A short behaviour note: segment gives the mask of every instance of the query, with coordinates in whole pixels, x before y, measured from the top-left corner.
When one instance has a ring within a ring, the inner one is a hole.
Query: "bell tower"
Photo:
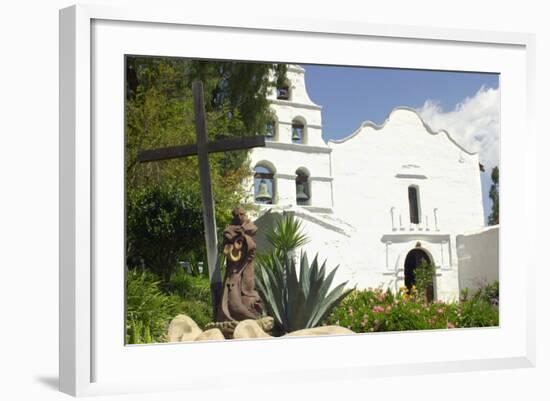
[[[265,148],[256,148],[251,151],[251,166],[254,170],[254,184],[251,189],[255,203],[262,205],[269,204],[269,207],[285,208],[301,207],[315,213],[332,213],[332,179],[330,165],[331,150],[322,138],[322,107],[314,103],[307,92],[305,74],[306,70],[302,66],[292,64],[287,66],[286,82],[278,87],[274,87],[267,96],[275,118],[267,126],[267,140]]]

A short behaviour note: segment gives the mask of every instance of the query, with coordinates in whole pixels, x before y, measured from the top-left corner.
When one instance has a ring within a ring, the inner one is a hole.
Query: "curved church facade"
[[[459,299],[459,263],[457,251],[457,236],[484,228],[484,219],[478,155],[461,148],[445,131],[433,132],[413,109],[395,108],[381,126],[366,122],[347,138],[325,142],[322,137],[322,107],[311,100],[306,89],[303,68],[290,64],[287,74],[287,84],[273,90],[269,97],[275,118],[268,126],[269,136],[265,147],[250,151],[252,171],[248,184],[250,200],[258,205],[256,220],[260,233],[273,225],[275,220],[284,214],[293,214],[300,220],[310,240],[303,248],[310,260],[317,254],[331,267],[339,266],[336,282],[347,281],[358,288],[377,287],[396,289],[412,285],[414,269],[424,260],[431,262],[436,268],[433,290],[433,299],[444,300]],[[267,248],[267,241],[259,234],[258,249]]]

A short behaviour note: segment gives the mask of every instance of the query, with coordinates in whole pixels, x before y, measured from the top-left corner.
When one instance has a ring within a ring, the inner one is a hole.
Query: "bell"
[[[255,198],[258,201],[271,201],[272,197],[269,192],[267,182],[263,179],[262,179],[259,184],[258,192]]]
[[[273,138],[274,137],[275,127],[273,123],[271,122],[267,124],[266,131],[266,137],[271,138]]]
[[[299,128],[294,127],[292,131],[292,140],[295,141],[300,141],[301,139],[301,129]]]
[[[297,183],[296,186],[296,198],[298,203],[307,201],[308,199],[309,201],[309,197],[305,192],[303,183]]]

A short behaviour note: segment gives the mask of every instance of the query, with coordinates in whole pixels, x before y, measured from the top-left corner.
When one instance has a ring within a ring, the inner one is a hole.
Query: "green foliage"
[[[277,329],[284,333],[306,328],[318,326],[338,304],[351,290],[344,290],[345,282],[328,291],[338,268],[333,269],[325,278],[326,262],[319,266],[317,255],[310,266],[305,252],[300,259],[300,269],[299,278],[293,256],[295,249],[307,243],[309,239],[302,231],[302,225],[294,216],[290,215],[279,220],[274,229],[265,234],[268,240],[275,250],[270,254],[258,255],[257,259],[259,268],[256,275],[256,285],[267,309],[267,313],[275,319]]]
[[[185,187],[179,186],[167,187],[145,187],[130,192],[126,202],[127,208],[127,263],[129,267],[140,266],[146,266],[161,277],[164,282],[168,282],[170,276],[177,266],[178,261],[187,253],[204,246],[201,204],[200,197],[196,193],[187,191]]]
[[[266,234],[267,239],[280,256],[288,254],[295,249],[304,245],[309,241],[308,237],[302,232],[302,223],[291,215],[287,215],[278,221],[275,228]]]
[[[426,297],[426,291],[429,287],[433,286],[433,281],[435,274],[435,267],[430,263],[424,260],[422,260],[421,264],[414,270],[415,284],[418,292]]]
[[[455,328],[466,327],[482,327],[499,326],[499,315],[498,302],[495,304],[479,297],[475,297],[466,301],[446,303],[440,302],[426,303],[423,296],[414,289],[410,292],[403,286],[397,294],[389,290],[373,289],[354,291],[342,301],[340,305],[324,323],[341,325],[359,333],[393,331]]]
[[[266,97],[267,91],[274,85],[271,72],[275,69],[275,79],[280,82],[286,74],[286,66],[274,64],[204,61],[175,58],[128,56],[126,60],[125,151],[126,221],[126,259],[129,270],[127,284],[127,339],[130,344],[163,340],[169,320],[179,313],[186,313],[202,326],[212,320],[212,309],[206,263],[201,201],[197,157],[190,157],[147,163],[138,163],[137,157],[139,150],[196,143],[196,136],[191,86],[193,81],[200,79],[204,86],[206,121],[210,140],[266,133],[266,123],[273,118]],[[209,158],[217,221],[220,232],[231,219],[231,209],[244,198],[243,180],[250,175],[248,151],[212,153]],[[178,261],[189,260],[196,269],[198,260],[205,261],[203,277],[187,276],[178,269]]]
[[[170,319],[177,314],[179,308],[177,298],[163,293],[160,288],[160,282],[154,274],[146,271],[140,271],[131,269],[127,271],[126,288],[126,343],[133,344],[155,342],[161,342],[165,341],[165,337]]]
[[[273,118],[267,98],[268,90],[275,85],[271,76],[271,71],[275,71],[275,81],[283,80],[286,74],[286,66],[281,64],[215,61],[160,57],[137,57],[131,56],[126,58],[127,138],[127,170],[130,179],[158,179],[153,173],[160,170],[165,175],[169,175],[169,169],[186,170],[190,162],[166,162],[161,166],[157,163],[140,166],[136,165],[135,157],[137,150],[152,147],[175,145],[185,143],[194,143],[196,135],[193,121],[192,82],[200,79],[203,83],[207,125],[210,138],[215,139],[226,137],[261,134],[265,134],[267,122]],[[236,170],[243,166],[248,152],[224,152],[213,156],[212,168],[218,163],[226,170]],[[147,173],[145,178],[140,177],[143,170]]]
[[[179,268],[171,275],[168,287],[168,291],[179,298],[180,308],[180,312],[189,316],[202,328],[208,323],[213,321],[212,311],[213,311],[211,298],[210,283],[208,277],[201,275],[197,276],[189,274],[182,268]]]
[[[489,303],[495,306],[499,304],[499,281],[494,281],[494,282],[480,286],[480,288],[472,295],[471,299],[476,300],[480,300],[484,302]],[[468,294],[464,299],[464,300],[468,300]]]
[[[133,344],[159,342],[165,342],[167,330],[170,321],[177,315],[182,313],[188,315],[202,328],[208,323],[213,321],[209,279],[207,277],[190,275],[180,268],[172,273],[168,283],[162,284],[157,276],[146,270],[130,269],[127,274],[126,293],[127,299],[126,326],[127,330],[126,340],[128,344]]]
[[[264,261],[259,263],[260,268],[256,280],[258,289],[266,306],[268,314],[273,317],[279,330],[286,333],[306,328],[315,327],[319,325],[351,290],[344,289],[347,282],[340,284],[329,292],[337,268],[333,269],[325,278],[326,262],[319,266],[317,255],[310,266],[305,252],[300,259],[300,272],[298,277],[294,260],[286,256],[281,260],[274,255],[268,262]]]
[[[499,224],[499,169],[497,165],[492,169],[491,176],[492,184],[489,192],[489,196],[492,201],[492,206],[491,213],[488,218],[488,224],[493,225]]]
[[[274,68],[277,81],[284,78],[286,67],[274,64],[223,62],[160,57],[144,57],[128,56],[126,60],[126,141],[125,150],[127,230],[127,261],[129,267],[145,266],[158,273],[165,284],[181,259],[192,260],[203,259],[206,263],[197,157],[190,157],[147,163],[138,163],[137,156],[139,150],[195,143],[196,135],[191,85],[194,80],[202,79],[205,90],[206,121],[210,139],[216,139],[265,133],[266,122],[272,118],[266,95],[272,85],[270,71]],[[212,153],[209,157],[217,224],[220,231],[231,220],[231,209],[244,198],[243,181],[250,173],[246,151]]]

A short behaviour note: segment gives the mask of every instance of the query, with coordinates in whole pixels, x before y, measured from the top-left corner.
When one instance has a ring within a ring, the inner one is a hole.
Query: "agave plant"
[[[320,267],[318,261],[318,254],[310,265],[306,254],[302,253],[300,260],[300,270],[298,278],[295,261],[285,255],[281,258],[274,252],[270,257],[262,258],[259,262],[260,268],[256,277],[256,283],[269,315],[273,317],[279,330],[286,333],[306,328],[319,326],[337,305],[350,293],[351,289],[345,289],[346,281],[330,290],[335,275],[338,267],[334,268],[325,278],[326,266],[326,260]]]
[[[293,215],[288,215],[278,221],[275,229],[266,234],[267,239],[278,253],[281,255],[287,254],[293,250],[306,244],[309,240],[307,236],[302,233],[302,224],[299,220],[295,219]]]

